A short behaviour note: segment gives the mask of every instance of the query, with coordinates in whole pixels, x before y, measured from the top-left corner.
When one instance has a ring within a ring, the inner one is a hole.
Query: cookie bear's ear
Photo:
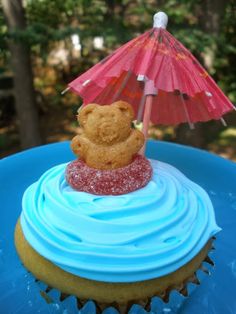
[[[84,126],[85,125],[89,114],[93,112],[94,110],[98,105],[96,104],[90,104],[86,106],[85,107],[78,111],[78,120],[80,124],[80,126]]]
[[[129,117],[131,121],[134,119],[134,112],[132,106],[128,103],[124,101],[118,101],[114,103],[113,102],[112,106],[116,106],[120,111]]]

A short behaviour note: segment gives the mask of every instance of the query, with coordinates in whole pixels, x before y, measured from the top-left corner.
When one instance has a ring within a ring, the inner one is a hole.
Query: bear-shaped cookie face
[[[73,152],[81,158],[90,167],[98,169],[114,169],[126,166],[131,162],[133,157],[140,149],[143,145],[144,139],[142,132],[131,128],[131,123],[133,119],[134,115],[132,107],[127,102],[119,101],[109,105],[102,106],[95,104],[89,104],[80,111],[78,115],[78,119],[81,128],[79,133],[80,134],[73,138],[71,145]]]
[[[78,118],[80,125],[83,129],[88,139],[94,143],[107,145],[111,145],[122,141],[128,138],[131,132],[131,124],[133,117],[133,111],[131,106],[124,102],[118,102],[111,105],[100,106],[95,104],[91,104],[87,106],[79,113]]]

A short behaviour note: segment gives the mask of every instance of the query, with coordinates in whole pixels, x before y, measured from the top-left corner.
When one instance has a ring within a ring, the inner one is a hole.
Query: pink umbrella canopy
[[[152,29],[125,44],[76,79],[69,83],[68,88],[82,97],[84,105],[91,103],[97,103],[101,105],[110,104],[117,100],[121,100],[126,101],[132,105],[136,113],[138,120],[142,120],[145,115],[145,102],[148,107],[148,97],[152,96],[149,106],[149,112],[147,122],[151,121],[156,124],[175,125],[184,122],[188,122],[191,127],[193,123],[200,121],[205,121],[213,119],[220,119],[224,122],[221,116],[235,108],[232,104],[205,70],[191,53],[176,39],[165,29],[168,18],[164,13],[160,12],[154,15],[154,24]]]

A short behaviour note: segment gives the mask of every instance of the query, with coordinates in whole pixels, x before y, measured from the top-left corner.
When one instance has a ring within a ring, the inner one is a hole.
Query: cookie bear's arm
[[[138,130],[132,130],[131,134],[127,140],[126,145],[127,143],[127,148],[129,148],[129,150],[132,150],[132,154],[135,154],[139,152],[139,151],[142,147],[144,143],[145,138],[142,132]]]
[[[83,160],[85,156],[86,156],[87,152],[89,146],[86,139],[81,135],[76,135],[72,140],[71,144],[71,148],[75,155],[80,156]]]

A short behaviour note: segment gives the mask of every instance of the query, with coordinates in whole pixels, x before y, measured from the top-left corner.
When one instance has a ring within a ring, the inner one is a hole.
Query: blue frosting
[[[151,160],[153,171],[152,180],[143,188],[128,194],[117,196],[100,196],[74,190],[66,183],[64,173],[66,164],[59,165],[49,170],[35,183],[28,188],[23,197],[23,210],[21,216],[21,223],[24,234],[30,245],[40,254],[67,272],[89,279],[107,282],[132,282],[150,279],[162,276],[174,271],[188,262],[202,249],[208,240],[220,230],[216,223],[212,204],[206,192],[199,186],[191,181],[175,168],[162,162]]]

